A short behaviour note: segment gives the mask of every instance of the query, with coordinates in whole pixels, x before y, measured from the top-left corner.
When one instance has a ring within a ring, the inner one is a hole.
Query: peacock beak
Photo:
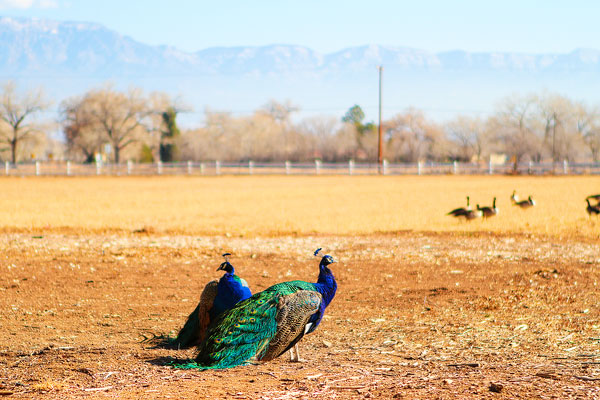
[[[227,263],[225,262],[223,263],[222,263],[216,271],[223,270],[225,270],[225,268],[224,268]]]

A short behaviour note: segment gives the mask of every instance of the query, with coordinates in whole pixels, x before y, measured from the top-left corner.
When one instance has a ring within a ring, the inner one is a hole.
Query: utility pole
[[[379,107],[378,130],[378,166],[379,174],[383,174],[383,146],[382,127],[382,123],[381,125],[382,119],[381,115],[382,113],[382,76],[383,66],[377,66],[379,73]]]

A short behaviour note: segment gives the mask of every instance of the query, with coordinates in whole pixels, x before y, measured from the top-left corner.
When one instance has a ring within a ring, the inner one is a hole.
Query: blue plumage
[[[200,344],[196,362],[182,367],[189,368],[209,369],[228,368],[246,364],[252,360],[267,361],[277,357],[296,345],[306,333],[312,333],[322,320],[325,310],[335,295],[337,288],[336,280],[328,266],[335,261],[330,255],[324,255],[319,265],[319,276],[316,283],[293,281],[276,284],[242,302],[219,316],[207,330],[205,338]]]
[[[208,326],[224,312],[234,307],[237,303],[250,297],[252,294],[245,280],[236,275],[234,268],[228,260],[229,252],[223,255],[226,260],[216,271],[222,270],[226,273],[221,277],[219,281],[213,280],[206,285],[201,295],[200,300],[196,308],[189,316],[187,320],[174,342],[174,345],[180,348],[185,348],[197,345],[203,340]]]

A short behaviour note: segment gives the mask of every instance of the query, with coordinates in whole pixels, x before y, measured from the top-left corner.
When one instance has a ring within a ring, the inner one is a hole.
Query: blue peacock
[[[190,315],[174,341],[173,345],[179,348],[186,348],[199,345],[204,338],[207,328],[211,322],[216,320],[223,312],[232,308],[239,302],[249,298],[252,294],[245,280],[236,275],[233,265],[229,261],[230,252],[223,254],[225,260],[216,271],[222,270],[226,273],[218,280],[210,281],[205,287],[201,295],[200,300],[196,308]]]
[[[254,361],[266,361],[271,360],[292,349],[305,335],[314,331],[322,320],[326,308],[335,296],[337,284],[329,265],[336,261],[329,255],[323,255],[319,265],[319,275],[316,284],[298,280],[276,284],[242,302],[219,316],[208,328],[205,339],[199,344],[199,352],[193,365],[179,366],[185,368],[214,369],[228,368],[250,363]],[[318,249],[313,255],[318,256],[322,249]]]

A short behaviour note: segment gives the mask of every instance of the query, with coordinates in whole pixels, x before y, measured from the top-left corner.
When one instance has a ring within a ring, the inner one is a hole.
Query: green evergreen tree
[[[163,126],[164,128],[161,132],[161,141],[159,151],[161,161],[166,162],[172,162],[177,160],[178,156],[178,151],[176,143],[176,139],[180,136],[180,131],[176,122],[177,112],[172,106],[168,110],[162,113]]]

